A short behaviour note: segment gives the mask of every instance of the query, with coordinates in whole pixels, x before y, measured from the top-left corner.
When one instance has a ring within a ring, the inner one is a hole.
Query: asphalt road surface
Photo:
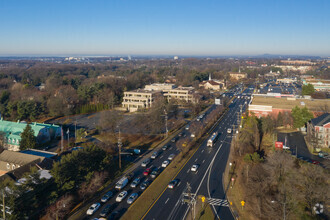
[[[159,220],[185,219],[189,211],[188,205],[182,202],[183,197],[187,187],[187,183],[189,183],[192,190],[191,191],[196,196],[201,195],[205,196],[207,200],[210,204],[217,218],[224,219],[234,219],[234,218],[228,206],[228,202],[225,195],[225,190],[222,184],[222,175],[226,166],[227,161],[230,149],[230,143],[234,132],[227,134],[227,128],[233,128],[233,124],[237,126],[238,117],[236,113],[240,112],[241,106],[243,113],[245,109],[250,99],[245,96],[243,98],[237,99],[230,105],[230,109],[224,116],[219,124],[215,127],[213,132],[218,131],[220,136],[216,142],[214,147],[206,147],[207,139],[201,145],[196,152],[177,176],[176,179],[180,180],[179,184],[173,189],[166,189],[154,204],[144,217],[144,219]],[[193,164],[198,164],[199,166],[197,172],[191,172],[190,170]],[[248,90],[244,92],[248,95]]]

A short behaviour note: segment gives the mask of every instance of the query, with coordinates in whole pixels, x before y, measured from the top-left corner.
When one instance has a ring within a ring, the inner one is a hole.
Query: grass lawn
[[[208,205],[205,205],[204,209],[201,210],[199,214],[198,214],[196,219],[199,220],[210,220],[215,219],[215,217],[212,210],[211,206],[207,204]]]

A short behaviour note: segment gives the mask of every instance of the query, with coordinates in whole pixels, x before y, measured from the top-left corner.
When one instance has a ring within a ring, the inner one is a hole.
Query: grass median
[[[158,198],[166,188],[169,182],[174,178],[175,178],[180,171],[193,155],[198,148],[196,147],[192,149],[183,157],[181,152],[173,161],[154,181],[146,190],[137,200],[133,205],[132,204],[122,218],[123,220],[139,219],[143,218],[143,217],[152,205]]]

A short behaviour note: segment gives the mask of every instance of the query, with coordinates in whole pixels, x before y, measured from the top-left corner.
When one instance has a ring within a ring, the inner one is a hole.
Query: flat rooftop
[[[253,96],[253,99],[251,105],[261,105],[272,106],[273,108],[280,109],[291,109],[295,107],[296,106],[300,107],[304,107],[306,106],[309,110],[314,111],[319,111],[325,107],[326,105],[329,110],[330,108],[330,99],[316,99],[312,100],[304,99],[289,100],[286,98],[280,98],[261,96]],[[304,105],[300,104],[304,103]]]
[[[50,152],[45,151],[35,150],[24,150],[20,152],[22,153],[32,155],[43,157],[48,158],[52,158],[58,154]]]

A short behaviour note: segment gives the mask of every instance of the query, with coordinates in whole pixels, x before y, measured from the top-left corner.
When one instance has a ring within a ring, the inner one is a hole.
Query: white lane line
[[[180,181],[178,184],[178,187],[181,183]]]
[[[196,157],[195,162],[197,162],[198,158],[197,159]]]
[[[160,159],[164,157],[162,156],[164,155],[160,156]]]
[[[198,171],[198,169],[196,172],[197,175]]]
[[[165,201],[165,204],[167,204],[167,202],[168,202],[170,198],[166,198],[168,199]]]
[[[201,152],[203,153],[204,152],[204,148]]]
[[[189,173],[189,169],[188,168],[187,173]]]
[[[204,160],[201,162],[204,163],[206,161]]]

